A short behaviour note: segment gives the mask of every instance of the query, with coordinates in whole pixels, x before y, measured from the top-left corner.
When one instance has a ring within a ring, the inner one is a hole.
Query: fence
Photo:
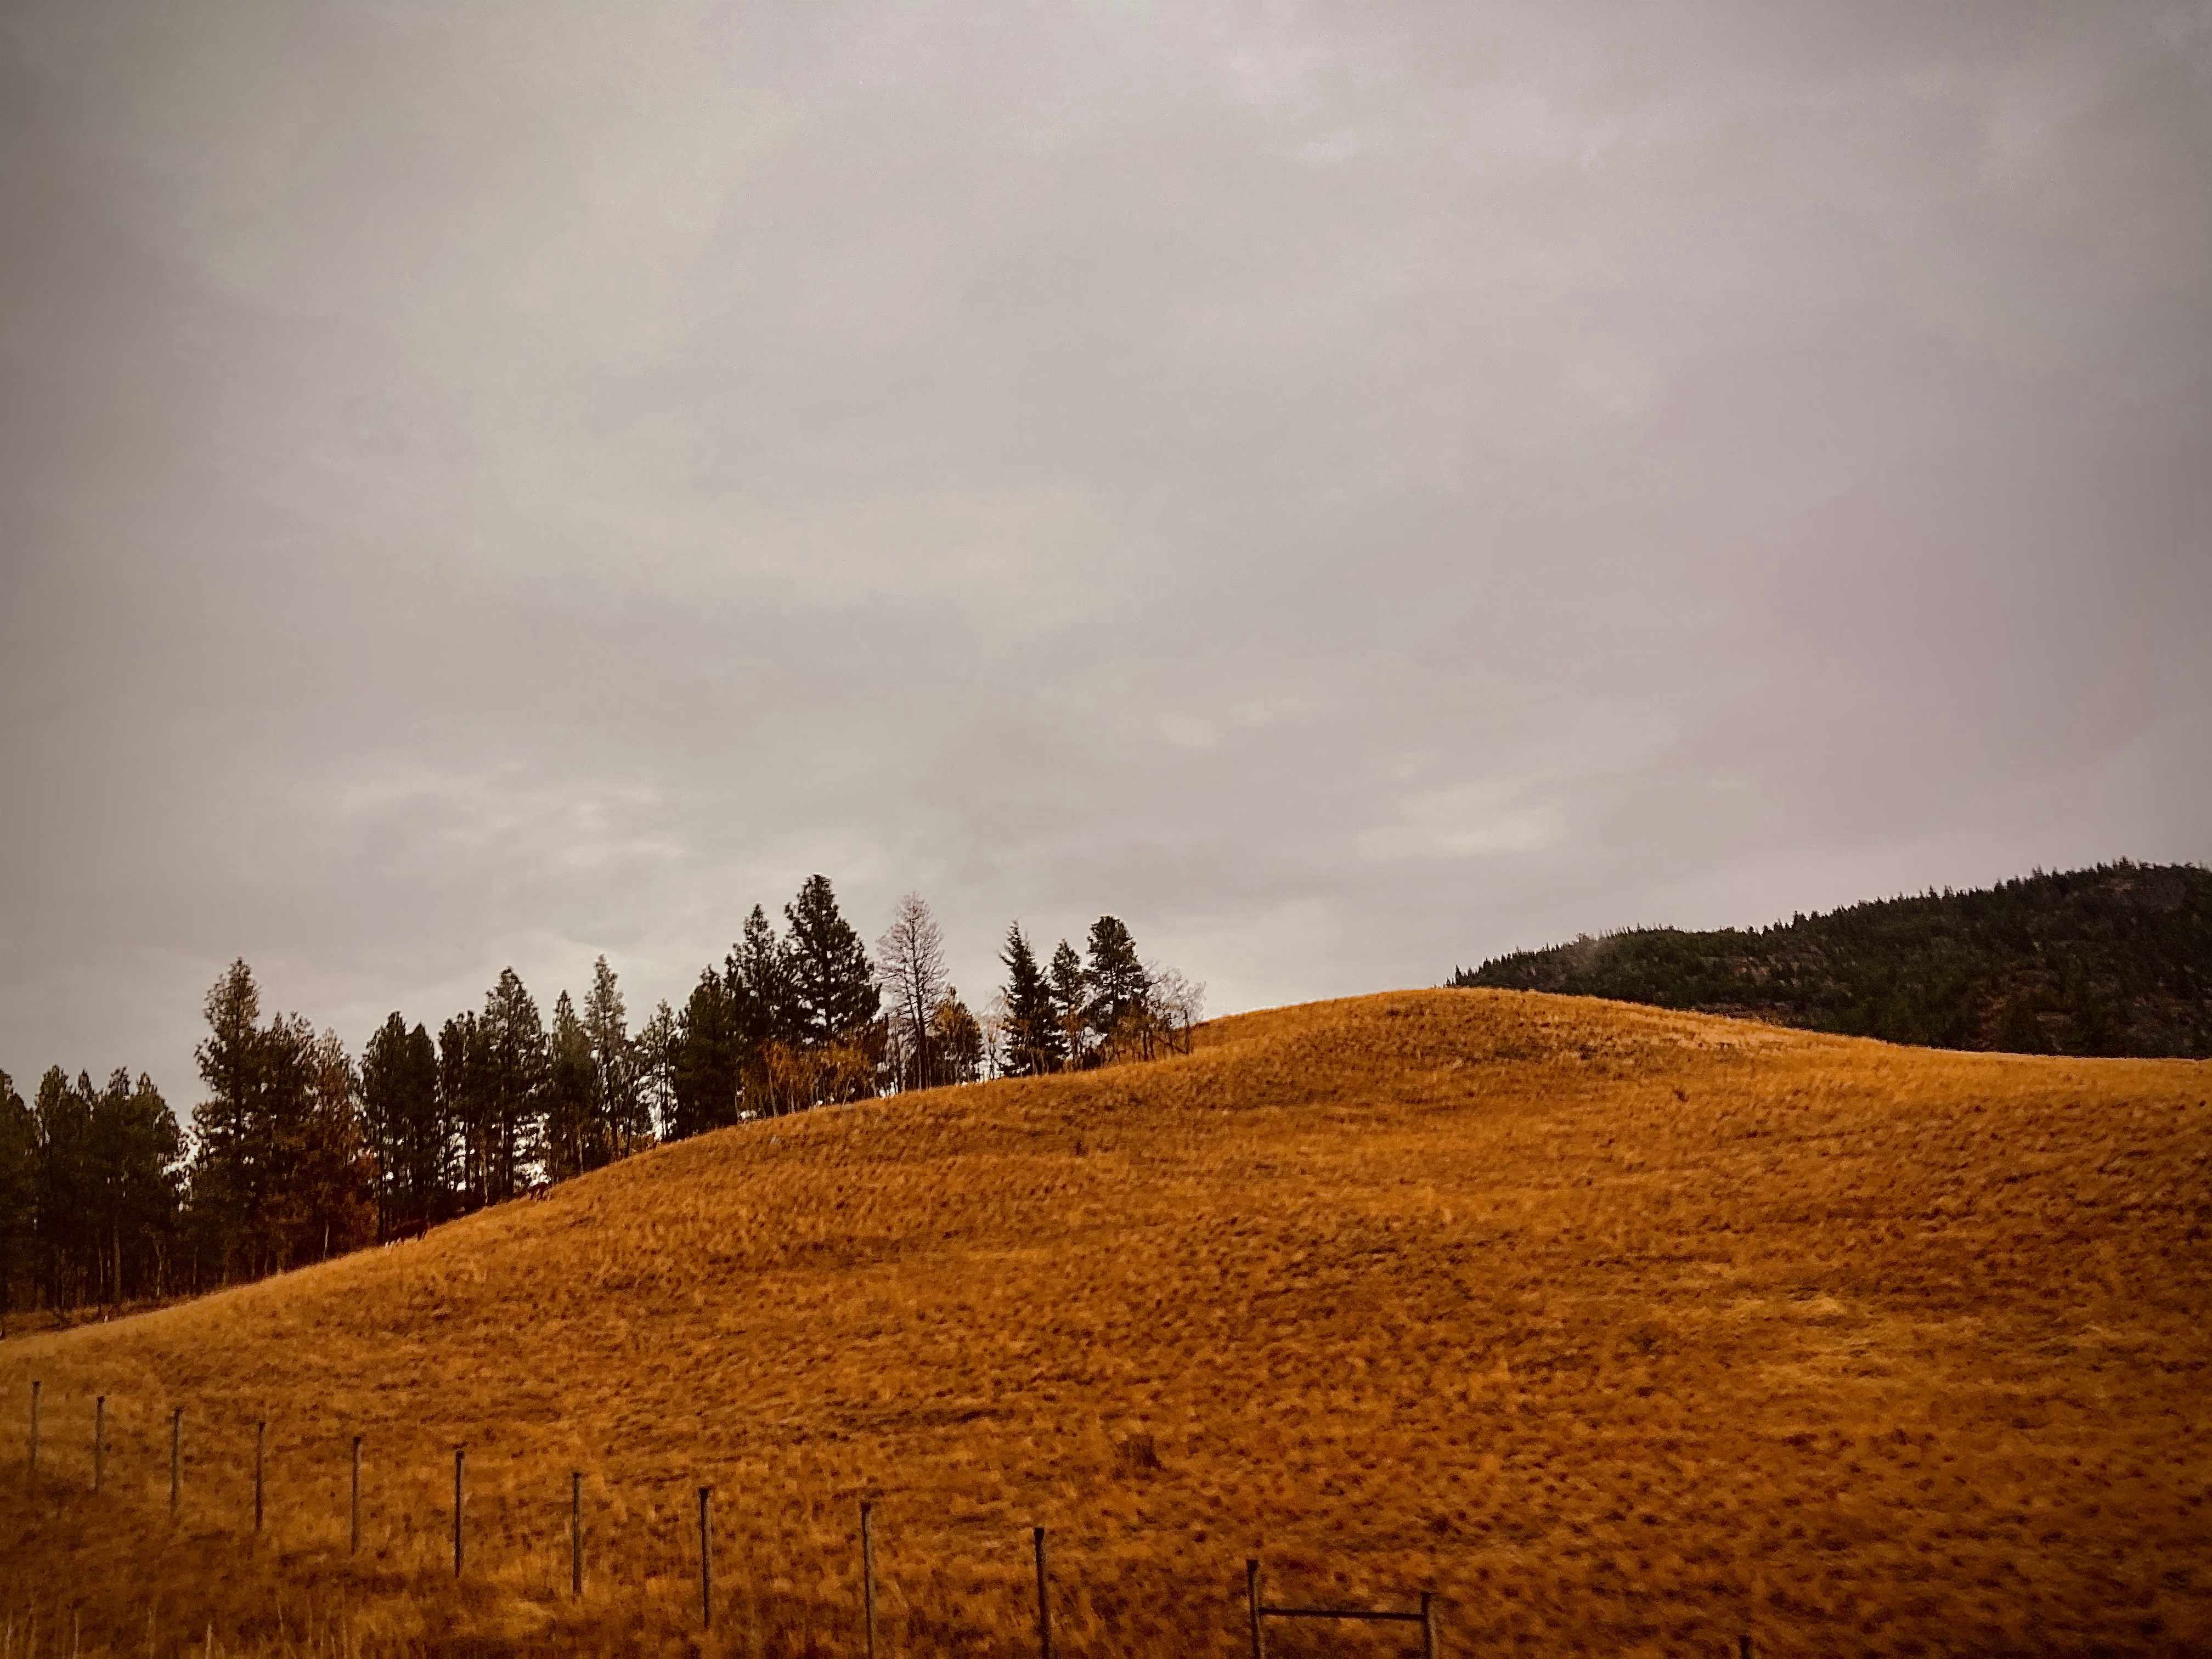
[[[1313,1620],[1418,1624],[1423,1659],[1437,1659],[1442,1651],[1438,1600],[1430,1590],[1419,1591],[1419,1610],[1298,1607],[1268,1605],[1262,1597],[1261,1563],[1247,1559],[1245,1595],[1252,1659],[1266,1659],[1265,1620]],[[864,1651],[867,1659],[878,1659],[874,1504],[864,1500],[859,1506],[860,1592]],[[702,1629],[713,1629],[715,1610],[712,1486],[696,1486],[698,1620]],[[1052,1591],[1046,1527],[1031,1528],[1036,1644],[1039,1659],[1053,1658]],[[584,1474],[577,1469],[569,1473],[568,1540],[569,1595],[580,1602],[586,1593]],[[450,1514],[452,1574],[457,1581],[465,1577],[467,1529],[466,1448],[454,1447]],[[363,1435],[352,1435],[344,1508],[349,1553],[358,1556],[362,1547]],[[180,1518],[183,1486],[185,1412],[178,1407],[169,1415],[168,1512],[173,1525]],[[258,1539],[266,1527],[267,1419],[254,1421],[252,1530]],[[43,1385],[36,1380],[31,1385],[27,1463],[29,1491],[35,1498],[40,1489]],[[91,1452],[93,1493],[105,1489],[108,1448],[107,1396],[95,1399]],[[1737,1638],[1738,1659],[1754,1659],[1751,1638]]]

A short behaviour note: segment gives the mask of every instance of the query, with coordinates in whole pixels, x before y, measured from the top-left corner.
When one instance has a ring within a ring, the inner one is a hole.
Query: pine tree
[[[791,967],[799,1036],[803,1044],[817,1048],[861,1042],[881,1007],[881,997],[864,945],[841,914],[829,878],[817,873],[809,878],[785,912],[789,931],[787,953]]]
[[[38,1188],[38,1138],[33,1114],[5,1071],[0,1071],[0,1337],[5,1337],[8,1316],[14,1308],[14,1291],[19,1272],[27,1264],[35,1238]]]
[[[365,1043],[360,1069],[364,1128],[377,1170],[375,1187],[376,1237],[380,1240],[392,1236],[407,1206],[404,1194],[406,1159],[403,1148],[408,1113],[404,1097],[409,1070],[409,1032],[401,1014],[394,1010]]]
[[[1138,1053],[1149,1059],[1152,1052],[1148,996],[1150,981],[1127,927],[1114,916],[1103,915],[1091,928],[1085,976],[1090,999],[1086,1018],[1103,1052],[1119,1057]]]
[[[83,1300],[84,1270],[97,1203],[92,1166],[92,1085],[83,1075],[74,1086],[59,1066],[52,1066],[43,1075],[32,1107],[39,1146],[37,1207],[40,1262],[48,1306],[63,1311]]]
[[[565,989],[556,1000],[549,1039],[549,1062],[544,1088],[544,1151],[547,1179],[556,1182],[573,1177],[587,1167],[597,1137],[597,1070],[592,1039]]]
[[[747,1051],[756,1052],[769,1042],[796,1042],[799,1033],[800,1018],[789,950],[775,933],[762,906],[755,904],[746,920],[741,938],[726,958],[726,980],[737,1002]]]
[[[1006,1012],[1006,1071],[1012,1076],[1037,1075],[1059,1069],[1066,1060],[1066,1036],[1054,1008],[1051,988],[1018,922],[1010,927],[1000,960],[1008,975],[1002,992]]]
[[[459,1199],[462,1210],[472,1210],[489,1202],[496,1133],[489,1104],[483,1036],[477,1016],[465,1012],[446,1021],[438,1040],[438,1093],[440,1115],[457,1139],[459,1156]]]
[[[488,996],[481,1022],[486,1098],[493,1138],[489,1200],[495,1202],[512,1197],[526,1183],[541,1152],[544,1083],[547,1067],[547,1040],[538,1007],[511,966],[504,969]]]
[[[258,1204],[258,1167],[265,1162],[258,1109],[262,1048],[259,995],[250,968],[238,958],[209,991],[203,1007],[210,1034],[194,1050],[198,1071],[209,1093],[193,1110],[192,1202],[198,1225],[224,1275]]]
[[[593,1133],[585,1150],[585,1167],[595,1167],[641,1148],[649,1139],[650,1124],[640,1091],[635,1048],[627,1031],[625,1007],[616,975],[603,954],[597,960],[581,1018],[590,1046],[593,1072]]]
[[[1087,1035],[1090,995],[1080,958],[1066,939],[1060,940],[1055,948],[1046,974],[1055,1018],[1061,1032],[1066,1065],[1079,1068],[1091,1062]]]
[[[453,1205],[453,1126],[443,1109],[439,1087],[440,1065],[438,1048],[423,1024],[418,1022],[408,1034],[404,1059],[404,1080],[401,1092],[403,1119],[399,1140],[405,1224],[416,1230],[446,1218]]]
[[[736,1006],[723,977],[711,969],[704,970],[678,1018],[672,1082],[673,1109],[670,1135],[679,1139],[736,1121],[741,1051]]]
[[[661,1000],[639,1033],[635,1044],[641,1107],[652,1132],[665,1139],[674,1139],[674,1080],[679,1043],[676,1015],[666,1000]]]
[[[176,1120],[149,1077],[143,1073],[135,1079],[119,1067],[91,1103],[88,1152],[92,1188],[98,1193],[97,1233],[91,1244],[100,1261],[93,1277],[103,1285],[105,1299],[118,1303],[135,1296],[160,1295],[165,1290],[167,1255],[173,1244],[178,1219],[183,1141]]]

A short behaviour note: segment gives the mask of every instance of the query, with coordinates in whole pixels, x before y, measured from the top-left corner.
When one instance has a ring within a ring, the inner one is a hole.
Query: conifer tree
[[[584,1152],[584,1167],[596,1167],[646,1145],[651,1127],[640,1088],[635,1046],[627,1031],[624,1004],[616,975],[603,954],[597,959],[581,1018],[588,1040],[593,1071],[592,1133]]]
[[[35,1237],[38,1188],[38,1139],[33,1114],[5,1071],[0,1071],[0,1337],[4,1337],[18,1275],[27,1264]]]
[[[565,989],[557,998],[549,1038],[549,1060],[544,1091],[544,1159],[547,1179],[556,1182],[571,1178],[586,1169],[597,1138],[597,1069],[591,1037]]]
[[[92,1274],[104,1299],[118,1303],[136,1296],[161,1294],[165,1288],[167,1255],[173,1241],[179,1208],[182,1135],[176,1120],[149,1077],[143,1073],[135,1079],[118,1067],[89,1105],[89,1187],[96,1195],[96,1236],[89,1242],[99,1263]]]
[[[546,1036],[537,1006],[512,967],[503,969],[487,999],[480,1025],[486,1101],[493,1137],[489,1199],[497,1202],[514,1196],[526,1181],[540,1154],[547,1054]]]
[[[1008,973],[1002,992],[1006,1012],[1006,1065],[1009,1075],[1036,1075],[1059,1069],[1066,1056],[1066,1037],[1054,1005],[1051,988],[1018,922],[1010,927],[1000,960]]]
[[[1150,1058],[1149,978],[1127,927],[1116,918],[1103,915],[1090,930],[1085,977],[1089,994],[1088,1022],[1102,1049],[1118,1057],[1138,1052]]]
[[[652,1132],[665,1139],[674,1139],[674,1077],[679,1043],[676,1016],[666,1000],[662,1000],[641,1029],[635,1043],[641,1106]]]
[[[740,1051],[736,1006],[723,977],[710,968],[703,971],[678,1018],[672,1083],[673,1103],[671,1138],[684,1138],[736,1121]]]
[[[746,919],[741,938],[726,958],[726,980],[737,1001],[746,1050],[755,1053],[767,1042],[796,1041],[800,1023],[789,948],[775,933],[762,906],[756,904]]]
[[[842,915],[829,879],[817,873],[808,878],[785,912],[789,932],[787,946],[800,1040],[809,1047],[825,1048],[862,1042],[881,1007],[881,997],[863,943]]]
[[[465,1012],[444,1022],[438,1041],[438,1097],[440,1115],[456,1140],[459,1161],[458,1196],[461,1210],[473,1210],[490,1201],[496,1132],[489,1102],[483,1034],[476,1015]]]
[[[1091,1062],[1087,1036],[1090,996],[1080,958],[1065,939],[1056,945],[1048,969],[1048,981],[1055,1018],[1062,1035],[1066,1065],[1077,1069]]]

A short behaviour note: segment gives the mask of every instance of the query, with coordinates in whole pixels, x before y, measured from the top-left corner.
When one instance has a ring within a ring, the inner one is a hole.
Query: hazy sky
[[[1048,942],[1109,910],[1226,1009],[1441,980],[1456,962],[1626,923],[1742,924],[1865,896],[2112,858],[2212,859],[2212,5],[2053,4],[1035,5],[11,3],[0,41],[0,1067],[144,1068],[187,1106],[203,992],[229,958],[354,1047],[391,1008],[437,1024],[513,963],[546,1006],[606,952],[638,1018],[726,949],[747,909],[823,871],[871,939],[907,889],[932,900],[979,1003],[1008,921]]]

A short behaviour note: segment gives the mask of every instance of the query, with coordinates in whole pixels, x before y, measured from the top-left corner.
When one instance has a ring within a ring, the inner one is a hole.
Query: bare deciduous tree
[[[949,984],[941,934],[927,902],[916,893],[901,898],[891,922],[878,943],[878,977],[887,997],[900,1087],[927,1087],[934,1079],[931,1060],[935,1047],[931,1020]]]

